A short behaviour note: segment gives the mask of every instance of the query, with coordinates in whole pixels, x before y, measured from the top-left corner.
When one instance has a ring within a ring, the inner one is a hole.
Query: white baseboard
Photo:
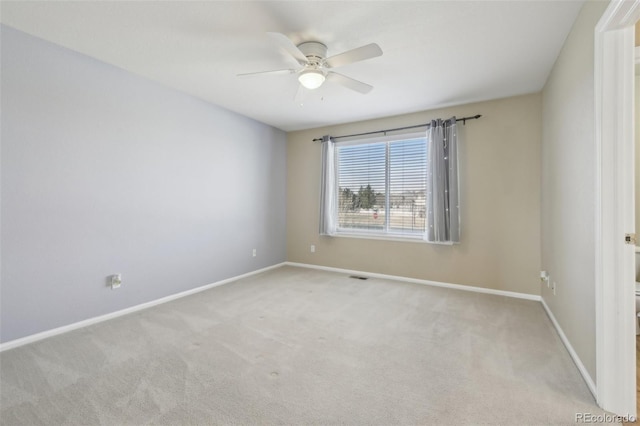
[[[593,396],[597,401],[597,389],[595,383],[577,354],[557,321],[555,317],[543,298],[541,298],[541,303],[566,348]]]
[[[361,271],[308,264],[292,262],[284,262],[285,265],[313,269],[350,274],[365,276],[375,278],[395,280],[426,285],[453,289],[488,294],[497,295],[515,298],[537,301],[541,301],[541,296],[523,293],[500,290],[491,289],[480,287],[471,286],[441,282],[419,279]]]
[[[38,333],[13,340],[0,344],[0,352],[21,346],[64,333],[98,323],[165,303],[235,281],[273,269],[283,266],[287,262],[283,262],[243,274],[175,294],[110,313],[84,320],[60,327]]]

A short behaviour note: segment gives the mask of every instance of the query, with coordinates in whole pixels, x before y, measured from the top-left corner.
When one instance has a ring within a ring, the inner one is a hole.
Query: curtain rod
[[[384,133],[403,130],[416,128],[421,127],[430,127],[432,123],[426,123],[422,124],[404,127],[369,132],[347,135],[331,137],[333,140],[338,139],[358,136],[362,136],[380,133]],[[465,117],[456,119],[456,122],[461,121],[463,122],[463,125],[465,125],[467,120],[479,119],[482,115],[478,114],[474,116]],[[324,138],[315,138],[312,142],[322,141]]]

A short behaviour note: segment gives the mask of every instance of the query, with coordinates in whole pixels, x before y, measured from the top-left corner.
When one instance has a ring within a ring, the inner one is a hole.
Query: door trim
[[[640,15],[640,0],[612,0],[595,28],[594,76],[595,92],[596,196],[595,205],[596,242],[595,247],[596,356],[596,370],[597,402],[604,409],[620,415],[636,415],[635,332],[635,317],[634,276],[635,246],[624,244],[624,234],[634,232],[634,143],[633,138],[634,26]]]

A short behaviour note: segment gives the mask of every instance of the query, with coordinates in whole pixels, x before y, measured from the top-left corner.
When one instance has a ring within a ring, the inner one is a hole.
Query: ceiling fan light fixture
[[[325,80],[325,76],[320,70],[314,69],[302,71],[298,77],[299,83],[306,88],[312,90],[318,88],[322,85]]]

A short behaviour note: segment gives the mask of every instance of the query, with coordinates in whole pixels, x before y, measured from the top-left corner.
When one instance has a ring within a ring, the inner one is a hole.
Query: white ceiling
[[[584,1],[284,1],[280,2],[210,1],[60,1],[1,2],[0,21],[7,25],[90,56],[286,131],[296,130],[413,112],[446,106],[540,91]],[[296,67],[295,63],[265,32],[282,32],[297,43],[314,40],[327,44],[330,55],[375,42],[383,49],[383,56],[341,67],[337,71],[374,86],[373,91],[365,95],[328,83],[314,91],[304,90],[303,107],[293,101],[298,85],[295,75],[262,76],[238,78],[237,73]]]

